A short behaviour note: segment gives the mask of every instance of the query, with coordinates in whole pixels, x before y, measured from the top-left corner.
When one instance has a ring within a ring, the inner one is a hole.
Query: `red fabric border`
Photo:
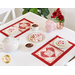
[[[75,44],[71,43],[73,42],[67,41],[71,44],[73,45],[64,52],[57,58],[51,63],[49,63],[40,57],[35,54],[37,52],[44,47],[49,43],[58,37],[61,38],[63,38],[57,35],[52,39],[48,41],[48,42],[38,49],[32,53],[32,55],[39,59],[48,65],[51,66],[54,64],[60,59],[67,53],[75,46]]]
[[[0,32],[6,36],[6,37],[10,36],[2,31],[4,30],[20,22],[23,20],[25,20],[33,24],[34,23],[25,18],[22,19],[18,21],[13,24],[6,27],[1,30],[0,31]],[[29,30],[30,30],[30,28],[21,33],[13,37],[15,37],[15,38],[19,36]]]

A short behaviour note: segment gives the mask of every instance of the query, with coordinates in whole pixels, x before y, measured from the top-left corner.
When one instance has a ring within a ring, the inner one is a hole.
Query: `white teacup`
[[[35,24],[32,25],[32,30],[34,31],[38,31],[39,29],[39,25]]]
[[[30,52],[28,51],[32,51],[34,48],[35,47],[33,43],[26,43],[25,46],[25,51]]]

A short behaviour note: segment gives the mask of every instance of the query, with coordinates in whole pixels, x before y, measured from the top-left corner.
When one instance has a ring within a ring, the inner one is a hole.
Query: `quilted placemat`
[[[48,42],[38,49],[31,54],[34,56],[48,65],[51,66],[57,62],[59,60],[67,53],[71,50],[72,50],[72,49],[75,45],[71,42],[67,40],[69,44],[67,48],[61,49],[57,47],[53,44],[53,41],[59,38],[63,39],[63,38],[57,35],[52,39],[48,41]]]
[[[0,31],[1,33],[8,37],[8,36],[12,36],[17,37],[29,30],[30,30],[31,26],[31,24],[32,24],[34,23],[25,18],[22,19],[13,24],[6,27],[1,30]]]

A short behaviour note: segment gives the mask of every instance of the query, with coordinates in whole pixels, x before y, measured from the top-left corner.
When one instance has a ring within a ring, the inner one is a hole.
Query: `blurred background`
[[[64,26],[70,29],[75,31],[75,8],[60,8],[60,11],[61,9],[63,16],[64,14],[65,19]],[[22,8],[15,8],[16,17],[18,17],[22,15],[22,12],[25,10]],[[55,20],[53,19],[51,19],[52,12],[54,12],[54,10],[58,9],[56,8],[48,8],[50,12],[50,14],[46,17],[50,20],[53,20],[55,23]],[[11,12],[6,22],[13,20],[12,19],[12,14]],[[0,16],[0,20],[2,20],[6,13],[5,13],[1,15]],[[0,9],[2,9],[1,7]],[[43,17],[43,16],[42,15],[42,17]]]

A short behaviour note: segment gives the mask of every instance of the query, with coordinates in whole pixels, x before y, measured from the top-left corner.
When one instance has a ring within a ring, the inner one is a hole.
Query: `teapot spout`
[[[17,37],[17,39],[19,42],[20,44],[21,40],[21,37]]]

